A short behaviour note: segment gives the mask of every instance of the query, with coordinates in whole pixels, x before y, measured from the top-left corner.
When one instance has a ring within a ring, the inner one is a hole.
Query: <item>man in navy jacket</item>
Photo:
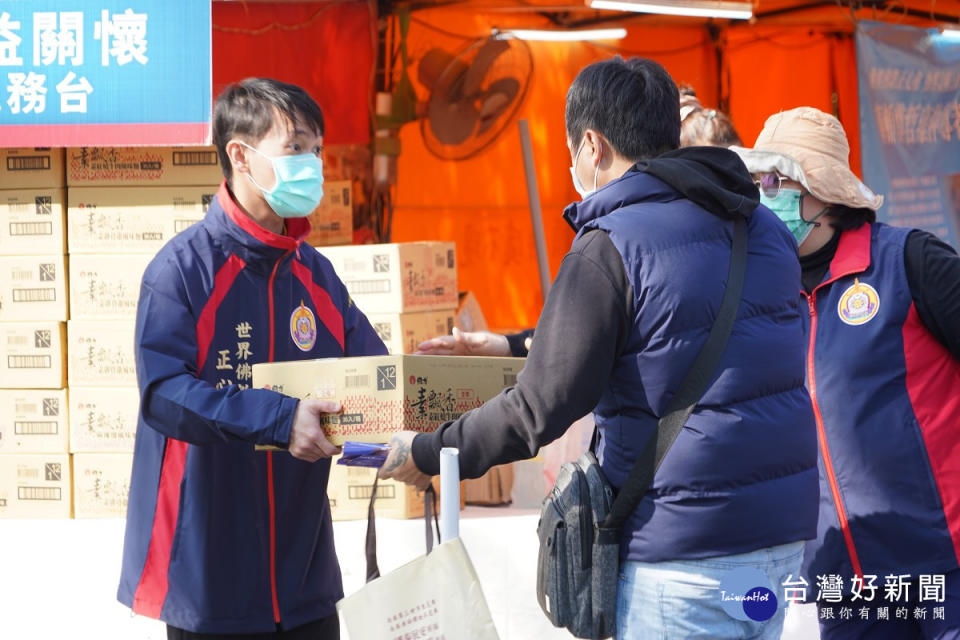
[[[739,157],[724,148],[679,148],[678,90],[662,66],[650,60],[614,58],[582,69],[567,94],[566,124],[574,184],[585,197],[563,213],[578,234],[543,307],[527,362],[515,387],[430,434],[397,433],[383,475],[422,486],[439,468],[440,447],[459,447],[462,476],[477,477],[494,465],[530,457],[591,409],[600,433],[597,451],[604,474],[616,489],[622,485],[708,335],[725,290],[735,218],[746,218],[749,238],[746,277],[734,327],[718,370],[623,531],[616,628],[618,638],[780,638],[784,604],[747,615],[746,591],[763,586],[779,599],[780,584],[799,571],[803,541],[816,536],[818,490],[815,423],[804,381],[804,344],[799,302],[800,271],[792,236],[770,210],[760,205],[756,188]]]
[[[169,638],[228,637],[339,638],[335,603],[343,596],[326,491],[331,456],[339,451],[323,436],[319,417],[340,410],[334,402],[298,400],[267,389],[250,389],[252,364],[260,362],[387,353],[385,347],[351,299],[328,261],[303,241],[311,228],[306,218],[323,198],[321,156],[324,121],[319,107],[301,88],[267,79],[249,79],[226,89],[214,106],[214,140],[226,178],[203,220],[176,236],[157,254],[144,275],[137,313],[135,349],[141,399],[118,599],[139,614],[166,621]],[[289,451],[256,451],[257,444],[278,446]]]

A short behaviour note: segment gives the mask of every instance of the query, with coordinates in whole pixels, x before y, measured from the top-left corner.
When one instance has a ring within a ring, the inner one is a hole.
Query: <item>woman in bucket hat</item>
[[[757,181],[763,202],[783,220],[798,241],[804,290],[800,293],[809,310],[805,325],[808,338],[807,383],[814,406],[820,451],[821,504],[817,538],[806,545],[803,573],[784,585],[786,593],[817,600],[822,638],[960,638],[960,320],[960,261],[953,249],[926,232],[876,223],[876,211],[884,202],[853,174],[848,165],[849,145],[839,120],[814,108],[804,107],[770,116],[752,149],[735,148]]]

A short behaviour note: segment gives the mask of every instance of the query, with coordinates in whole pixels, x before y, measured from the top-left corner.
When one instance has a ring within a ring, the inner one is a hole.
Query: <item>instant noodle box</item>
[[[323,428],[331,443],[338,446],[349,440],[363,442],[385,442],[398,430],[429,432],[469,410],[476,408],[514,384],[525,361],[520,358],[504,358],[441,356],[388,355],[257,364],[253,366],[253,387],[268,388],[293,397],[332,400],[342,403],[342,413],[327,417]]]

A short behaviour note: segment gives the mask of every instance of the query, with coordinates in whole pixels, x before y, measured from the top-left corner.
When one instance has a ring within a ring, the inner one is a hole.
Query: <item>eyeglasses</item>
[[[772,199],[778,196],[784,180],[790,180],[776,173],[765,173],[754,181],[759,190],[767,197]]]

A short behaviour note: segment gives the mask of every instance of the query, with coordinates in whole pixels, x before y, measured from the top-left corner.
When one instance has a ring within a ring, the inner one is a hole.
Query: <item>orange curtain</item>
[[[513,123],[480,155],[462,162],[441,161],[428,152],[421,136],[420,122],[405,125],[400,133],[402,150],[399,160],[393,240],[398,242],[427,239],[456,241],[459,260],[459,282],[461,289],[475,292],[491,328],[534,327],[543,304],[518,131]],[[694,84],[706,104],[716,104],[716,59],[706,29],[696,27],[633,27],[626,40],[602,45],[585,43],[531,43],[534,66],[529,89],[517,117],[529,120],[551,274],[553,278],[574,237],[561,215],[564,206],[578,198],[571,182],[564,121],[565,93],[579,70],[584,66],[619,53],[657,58],[676,79]],[[417,59],[436,45],[455,52],[473,39],[488,36],[498,17],[448,10],[415,12],[408,39],[415,85]]]

